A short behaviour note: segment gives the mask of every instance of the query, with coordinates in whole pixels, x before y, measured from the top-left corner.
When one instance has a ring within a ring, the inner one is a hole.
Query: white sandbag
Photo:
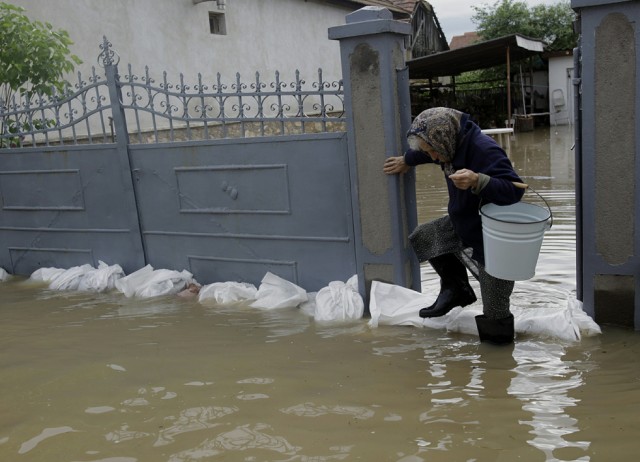
[[[140,297],[146,298],[165,295],[170,295],[178,293],[189,284],[194,282],[192,273],[185,270],[179,271],[164,269],[154,270],[149,279],[136,291],[136,295]]]
[[[99,263],[98,268],[93,268],[82,277],[78,286],[78,291],[102,292],[115,288],[115,282],[124,276],[124,272],[120,265],[115,264],[110,266],[100,260]]]
[[[368,324],[373,327],[380,325],[409,325],[439,329],[469,334],[478,335],[475,316],[482,313],[481,300],[464,308],[458,306],[445,315],[435,318],[420,318],[418,314],[420,309],[432,304],[437,296],[427,295],[399,286],[373,281],[370,296],[370,305],[371,319]],[[526,308],[519,307],[511,308],[514,318],[514,328],[516,333],[529,334],[540,337],[552,337],[568,341],[578,341],[583,335],[588,336],[602,333],[599,327],[582,309],[579,301],[569,298],[566,306]]]
[[[407,288],[377,281],[372,281],[370,293],[370,303],[369,307],[371,318],[368,324],[372,327],[376,327],[380,324],[385,325],[409,325],[419,327],[423,327],[423,318],[419,317],[418,313],[420,309],[430,305],[434,302],[435,296],[420,293]]]
[[[602,333],[600,326],[583,310],[583,303],[575,298],[568,298],[567,303],[567,308],[571,313],[573,319],[582,335],[588,337],[597,335]]]
[[[49,267],[44,267],[36,270],[31,274],[29,279],[33,281],[44,282],[49,282],[53,280],[61,274],[65,272],[65,269],[61,268]]]
[[[0,282],[3,282],[8,280],[11,276],[5,269],[0,267]]]
[[[514,323],[516,332],[531,334],[534,336],[550,336],[569,341],[579,340],[581,336],[580,332],[576,324],[572,322],[569,310],[560,310],[556,308],[548,308],[538,307],[533,309],[520,310],[512,309],[515,318]]]
[[[345,283],[341,281],[332,281],[325,287],[318,291],[315,301],[316,305],[314,317],[316,321],[337,321],[354,320],[362,318],[364,311],[364,301],[358,291],[358,278],[355,274]]]
[[[164,269],[154,270],[151,265],[147,265],[137,271],[119,279],[115,282],[115,287],[127,297],[135,296],[145,298],[175,294],[179,292],[190,284],[195,282],[191,273],[185,270],[180,272],[173,270]]]
[[[206,285],[201,288],[199,294],[199,302],[211,301],[220,304],[227,304],[249,300],[255,300],[258,290],[253,284],[229,281],[230,282],[218,282]]]
[[[310,317],[315,317],[317,292],[308,292],[307,295],[307,300],[299,305],[299,310],[306,315]]]
[[[255,301],[250,306],[255,308],[266,309],[293,308],[308,300],[306,291],[300,287],[274,274],[267,272],[263,278],[257,292]]]
[[[445,316],[437,318],[431,318],[428,320],[430,323],[439,322],[443,323],[448,332],[457,332],[472,335],[478,335],[477,325],[475,319],[477,315],[483,314],[483,309],[480,300],[474,304],[464,307],[458,307],[454,308]]]
[[[514,315],[516,332],[531,334],[537,336],[549,336],[568,341],[575,341],[580,340],[582,336],[593,336],[601,333],[601,329],[582,309],[582,304],[578,300],[569,298],[566,307],[513,308],[512,311]]]
[[[94,269],[91,265],[87,264],[79,266],[75,266],[65,270],[53,279],[49,281],[49,288],[55,290],[77,290],[84,275],[88,272]]]
[[[146,266],[130,274],[119,279],[114,283],[117,290],[123,293],[126,297],[130,297],[134,296],[138,288],[143,285],[153,272],[154,270],[151,265],[146,265]]]

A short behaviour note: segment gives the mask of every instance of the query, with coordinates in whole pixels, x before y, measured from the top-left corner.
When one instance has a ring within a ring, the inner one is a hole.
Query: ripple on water
[[[94,407],[90,407],[85,409],[85,413],[92,414],[101,414],[111,412],[117,410],[113,407],[109,406],[98,406]]]
[[[305,417],[316,417],[329,414],[346,415],[352,416],[362,420],[372,418],[375,413],[373,410],[366,407],[338,405],[333,406],[319,405],[311,402],[307,402],[287,408],[281,409],[281,413]]]
[[[239,380],[235,383],[242,384],[270,384],[276,381],[272,378],[268,378],[254,377],[255,378],[250,378]]]
[[[106,457],[108,458],[95,459],[84,461],[82,462],[137,462],[138,460],[137,458],[131,457]]]
[[[43,430],[40,434],[23,443],[20,448],[18,452],[20,454],[24,454],[30,451],[38,445],[38,444],[46,439],[51,438],[65,433],[74,432],[78,431],[68,426],[62,426],[64,427],[47,428]]]
[[[264,399],[268,399],[269,395],[264,394],[260,393],[254,393],[252,394],[241,394],[237,395],[237,399],[249,401],[252,400]]]
[[[203,406],[184,409],[177,418],[167,418],[166,420],[174,419],[173,423],[170,427],[162,429],[159,434],[154,446],[163,446],[172,443],[178,435],[190,432],[213,428],[221,425],[217,420],[225,416],[238,412],[239,408],[234,406],[230,407],[214,406]]]
[[[190,386],[199,387],[208,386],[213,384],[213,382],[209,381],[193,381],[183,384],[186,386]]]
[[[206,440],[197,447],[171,455],[168,462],[186,462],[194,460],[200,460],[217,456],[229,451],[245,451],[251,449],[269,450],[287,456],[295,456],[303,448],[290,444],[284,437],[272,435],[266,432],[272,430],[269,425],[261,423],[251,424],[239,426],[232,430],[219,434],[217,437]]]

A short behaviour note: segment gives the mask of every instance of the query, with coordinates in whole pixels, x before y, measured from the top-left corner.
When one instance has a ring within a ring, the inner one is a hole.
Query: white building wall
[[[572,55],[549,58],[549,97],[550,119],[551,124],[565,125],[573,123],[574,107],[573,95],[574,96],[572,81],[574,64]],[[565,108],[559,111],[554,105],[554,90],[561,90],[565,103]]]
[[[191,0],[11,0],[13,4],[23,7],[30,18],[49,22],[57,29],[66,29],[74,43],[71,50],[84,61],[77,69],[88,75],[92,66],[96,65],[103,36],[107,37],[120,57],[120,73],[125,74],[127,64],[132,63],[134,75],[144,75],[144,66],[148,64],[152,76],[159,82],[165,69],[171,81],[176,82],[180,72],[191,83],[195,82],[198,73],[202,73],[204,79],[214,81],[217,73],[221,74],[225,82],[235,81],[236,72],[240,73],[243,81],[255,81],[255,71],[260,72],[262,78],[271,82],[276,70],[280,71],[282,81],[294,81],[296,68],[307,81],[316,81],[318,67],[322,68],[327,81],[341,78],[339,43],[327,38],[329,27],[344,24],[346,15],[352,11],[333,3],[315,0],[227,0],[225,9],[226,35],[211,35],[209,27],[209,11],[220,12],[215,1],[206,1],[195,6]]]

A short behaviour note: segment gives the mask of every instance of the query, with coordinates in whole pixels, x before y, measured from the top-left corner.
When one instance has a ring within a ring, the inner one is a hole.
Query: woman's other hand
[[[383,172],[388,175],[395,174],[402,174],[407,172],[411,168],[404,162],[404,156],[393,156],[395,157],[390,157],[385,160],[383,168]]]
[[[479,175],[475,172],[471,170],[465,169],[461,169],[448,176],[457,188],[462,190],[466,190],[470,188],[477,188]]]

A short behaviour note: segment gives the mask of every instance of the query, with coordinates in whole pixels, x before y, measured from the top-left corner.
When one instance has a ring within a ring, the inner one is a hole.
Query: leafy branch
[[[68,84],[63,76],[72,72],[75,66],[82,62],[76,55],[72,54],[69,47],[73,44],[67,31],[54,29],[50,23],[30,20],[25,13],[26,9],[0,1],[0,85],[0,137],[10,139],[8,144],[18,142],[6,135],[39,128],[34,125],[42,124],[50,125],[48,121],[26,122],[18,117],[12,118],[7,114],[17,107],[15,99],[27,100],[36,95],[48,95],[63,94]],[[0,142],[2,148],[5,142]]]

